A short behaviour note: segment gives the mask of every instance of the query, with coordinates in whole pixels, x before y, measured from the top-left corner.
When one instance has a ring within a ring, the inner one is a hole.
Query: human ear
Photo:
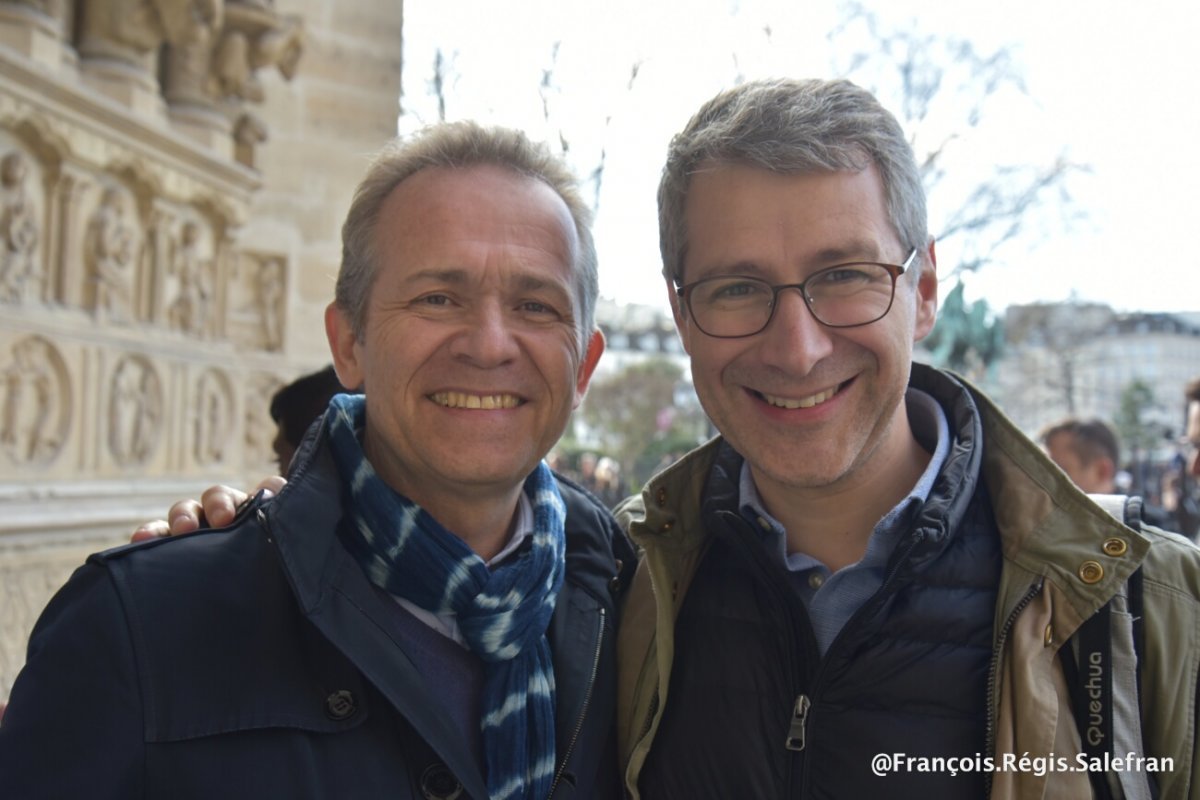
[[[679,296],[672,278],[667,277],[665,281],[665,285],[677,330],[685,352],[691,354],[690,342],[691,336],[691,329],[687,317],[687,310],[683,298]]]
[[[354,332],[348,316],[334,301],[328,305],[325,311],[325,328],[333,360],[335,371],[342,386],[362,389],[364,382],[362,363],[361,343]]]
[[[581,361],[577,373],[577,381],[573,408],[578,408],[584,397],[591,378],[598,362],[605,349],[605,340],[601,330],[594,330],[588,341],[587,348]]]
[[[914,332],[914,341],[920,340],[929,334],[935,324],[938,304],[938,283],[937,279],[935,241],[931,238],[924,259],[927,263],[923,264],[919,274],[916,289],[916,308]]]

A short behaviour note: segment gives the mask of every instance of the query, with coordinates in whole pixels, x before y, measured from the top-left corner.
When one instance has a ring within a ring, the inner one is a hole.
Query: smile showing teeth
[[[762,393],[761,396],[772,406],[791,410],[805,408],[809,408],[827,401],[833,397],[837,390],[835,387],[822,392],[799,399],[783,398]]]
[[[443,407],[452,408],[489,410],[514,408],[521,404],[520,398],[514,395],[507,394],[491,395],[478,395],[459,392],[438,392],[430,395],[430,399]]]

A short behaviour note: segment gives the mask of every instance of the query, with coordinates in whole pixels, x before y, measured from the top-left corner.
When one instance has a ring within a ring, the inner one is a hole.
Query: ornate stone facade
[[[282,384],[328,360],[320,317],[336,274],[340,222],[366,158],[394,133],[399,101],[401,3],[392,0],[0,0],[0,587],[0,702],[20,666],[30,626],[50,595],[87,553],[124,542],[135,521],[163,515],[170,500],[194,494],[213,482],[251,483],[273,471],[268,397]]]

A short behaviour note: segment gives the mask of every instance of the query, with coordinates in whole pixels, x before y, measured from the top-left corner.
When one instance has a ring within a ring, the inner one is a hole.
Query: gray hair
[[[707,102],[671,141],[658,192],[660,240],[664,276],[680,281],[688,243],[684,209],[692,175],[708,164],[743,164],[783,173],[860,171],[873,162],[881,175],[890,220],[904,247],[923,248],[928,240],[925,197],[913,151],[895,117],[870,93],[848,81],[776,79],[750,82],[724,92]]]
[[[365,331],[369,292],[374,281],[377,259],[375,230],[383,203],[399,184],[423,169],[435,167],[460,168],[482,165],[498,166],[549,185],[566,205],[573,219],[578,245],[573,278],[579,310],[579,339],[582,351],[593,328],[598,291],[597,258],[591,227],[592,213],[582,199],[575,174],[543,144],[533,142],[521,131],[499,127],[486,127],[469,120],[429,126],[407,139],[395,139],[379,152],[356,191],[342,229],[343,251],[334,301],[348,315],[352,330],[360,340]]]

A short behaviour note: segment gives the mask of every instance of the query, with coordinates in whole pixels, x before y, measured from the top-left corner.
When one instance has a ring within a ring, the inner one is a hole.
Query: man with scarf
[[[582,397],[605,343],[593,322],[598,280],[588,212],[562,162],[514,131],[459,123],[436,126],[384,150],[359,186],[343,229],[343,259],[325,324],[339,380],[366,393],[336,396],[293,460],[288,485],[272,498],[260,493],[225,530],[150,541],[94,555],[53,599],[39,620],[0,731],[0,772],[12,797],[49,797],[542,798],[617,796],[614,725],[616,592],[634,557],[623,535],[597,500],[551,472],[542,461]]]

